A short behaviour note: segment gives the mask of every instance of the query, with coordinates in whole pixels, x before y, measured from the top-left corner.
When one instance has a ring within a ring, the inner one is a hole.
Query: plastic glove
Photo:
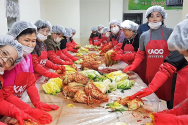
[[[63,49],[62,52],[63,53],[69,58],[74,61],[78,60],[79,59],[73,56],[67,52],[67,49]]]
[[[155,125],[187,125],[188,121],[188,116],[186,115],[176,116],[172,114],[165,114],[155,113],[153,115],[154,117],[154,121],[153,121]]]
[[[176,106],[172,109],[168,110],[164,110],[160,112],[157,112],[163,114],[168,114],[181,115],[187,115],[188,113],[188,99],[185,99],[185,100]]]
[[[55,78],[59,77],[60,79],[60,76],[59,75],[52,72],[49,72],[45,74],[45,77],[51,78]]]
[[[35,104],[36,108],[41,109],[45,111],[47,111],[56,110],[60,107],[56,105],[49,105],[45,103],[39,102],[36,106]]]
[[[121,60],[121,55],[116,53],[117,52],[112,52],[111,57],[112,59],[116,61],[117,60]]]
[[[158,72],[156,74],[153,79],[149,85],[149,87],[147,88],[145,88],[133,95],[128,98],[133,99],[138,96],[138,98],[141,98],[149,95],[156,91],[168,78],[169,77],[175,72],[176,72],[176,68],[170,64],[168,63],[163,63],[165,64],[161,64],[161,65]]]
[[[4,100],[3,99],[0,103],[1,107],[0,105],[0,111],[1,115],[12,117],[18,120],[18,121],[20,125],[24,125],[23,120],[26,120],[31,119],[33,121],[37,122],[36,120],[27,114],[23,111],[17,108],[17,107],[10,103]]]
[[[143,60],[145,55],[145,51],[142,51],[138,50],[136,54],[135,58],[132,64],[126,67],[123,71],[123,72],[132,71],[135,69],[136,69],[137,65],[138,67],[139,65],[142,61]]]
[[[40,109],[32,109],[27,113],[34,118],[39,122],[41,123],[39,124],[50,124],[48,123],[52,122],[52,116],[48,113],[47,113],[44,111]]]
[[[40,97],[38,93],[38,89],[35,87],[35,83],[33,84],[29,82],[28,85],[30,87],[27,88],[27,92],[31,100],[31,101],[35,107],[46,111],[56,110],[60,107],[54,105],[50,105],[40,102]],[[32,79],[32,77],[29,78]]]
[[[94,39],[90,38],[89,37],[89,42],[92,46],[93,44],[92,40]]]
[[[65,61],[67,61],[71,62],[72,60],[65,55],[65,54],[61,52],[60,58]]]
[[[58,67],[54,70],[61,70],[62,75],[65,71],[66,73],[66,69],[65,66],[56,66]]]
[[[5,124],[1,122],[0,121],[0,125],[7,125]]]
[[[59,69],[59,65],[55,65],[54,63],[49,60],[48,61],[47,59],[46,64],[45,66],[51,69],[55,70]]]
[[[48,57],[50,61],[56,64],[63,65],[64,65],[64,62],[59,58],[57,56],[54,50],[50,50],[49,52],[48,50]]]

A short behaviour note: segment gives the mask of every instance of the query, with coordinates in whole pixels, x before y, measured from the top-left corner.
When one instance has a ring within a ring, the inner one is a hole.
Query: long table
[[[49,114],[51,114],[53,118],[53,121],[49,124],[52,125],[112,125],[116,123],[117,122],[122,122],[127,123],[131,125],[139,125],[144,124],[152,120],[148,117],[150,112],[148,111],[156,112],[161,111],[168,108],[166,108],[166,107],[158,98],[154,93],[148,96],[143,98],[144,102],[144,107],[134,111],[124,111],[123,113],[117,112],[112,112],[114,113],[109,112],[110,110],[111,109],[106,109],[106,103],[100,105],[102,106],[98,107],[93,107],[86,105],[88,104],[75,103],[70,99],[65,98],[63,94],[59,92],[56,96],[52,95],[45,94],[43,90],[41,89],[41,85],[44,83],[45,77],[40,78],[36,83],[36,87],[38,88],[40,97],[42,102],[44,102],[48,104],[55,104],[59,106],[59,109],[54,111],[50,111]],[[147,87],[145,83],[141,80],[139,76],[135,73],[134,77],[135,83],[134,87],[133,87],[129,90],[125,90],[123,94],[118,90],[108,94],[110,99],[108,103],[113,101],[119,99],[119,97],[123,98],[124,97],[129,96],[135,93],[143,88]],[[23,94],[25,94],[22,99],[24,101],[32,105],[30,100],[26,93]],[[1,119],[1,121],[6,122],[9,118],[5,117]],[[66,106],[69,104],[73,104],[74,107],[70,107]],[[126,64],[120,63],[118,64],[123,66]]]

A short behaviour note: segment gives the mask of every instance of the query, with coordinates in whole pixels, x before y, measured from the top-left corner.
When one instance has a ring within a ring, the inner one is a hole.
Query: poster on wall
[[[170,10],[177,9],[175,10],[179,9],[182,9],[183,5],[183,0],[129,0],[128,6],[129,10],[146,10],[150,7],[156,5],[158,5],[163,6],[166,10]]]

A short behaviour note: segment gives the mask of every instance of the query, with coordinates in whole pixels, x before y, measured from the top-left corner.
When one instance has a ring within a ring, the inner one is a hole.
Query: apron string
[[[165,40],[164,37],[162,27],[161,25],[161,32],[163,40]],[[151,34],[152,34],[150,29],[150,42],[151,40]]]

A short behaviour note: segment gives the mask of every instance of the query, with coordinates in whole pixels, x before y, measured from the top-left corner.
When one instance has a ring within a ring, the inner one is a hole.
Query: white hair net
[[[64,35],[64,36],[69,37],[73,36],[72,35],[72,30],[68,28],[65,28],[66,32]]]
[[[188,50],[188,21],[186,18],[185,20],[176,25],[176,27],[174,29],[167,42],[168,42],[168,47],[170,51],[178,50],[181,51]]]
[[[99,30],[95,27],[93,27],[92,26],[91,31],[97,31]]]
[[[116,25],[121,26],[121,21],[120,21],[116,19],[112,20],[109,22],[109,25],[115,24]]]
[[[103,33],[105,33],[111,30],[107,27],[106,27],[104,28],[103,29]]]
[[[121,27],[125,29],[128,29],[133,31],[137,31],[137,30],[139,26],[139,25],[134,22],[129,20],[125,20],[125,21],[121,23]]]
[[[186,19],[188,19],[188,12],[185,18]]]
[[[167,14],[164,8],[164,7],[156,5],[155,6],[149,7],[146,11],[145,17],[147,18],[149,14],[155,11],[157,11],[162,15],[163,19],[166,19],[167,18]]]
[[[101,24],[96,27],[98,28],[103,28],[105,27]]]
[[[23,31],[29,28],[32,28],[36,30],[37,33],[37,28],[36,27],[32,22],[24,21],[17,21],[19,22],[14,22],[11,28],[8,33],[8,35],[10,35],[14,37],[15,38]]]
[[[14,40],[14,37],[9,35],[2,35],[4,36],[0,36],[0,45],[9,45],[13,47],[14,47],[18,54],[18,56],[15,62],[17,64],[21,61],[23,56],[23,52],[22,45],[20,43],[19,44],[17,40]]]
[[[68,28],[71,29],[72,33],[76,33],[76,30],[72,28]]]
[[[35,23],[35,26],[38,28],[44,27],[48,27],[50,30],[51,32],[52,27],[50,22],[48,21],[41,20],[37,20]]]
[[[61,33],[65,34],[66,32],[65,28],[63,26],[59,25],[54,25],[53,24],[51,33],[60,33],[61,35]]]

